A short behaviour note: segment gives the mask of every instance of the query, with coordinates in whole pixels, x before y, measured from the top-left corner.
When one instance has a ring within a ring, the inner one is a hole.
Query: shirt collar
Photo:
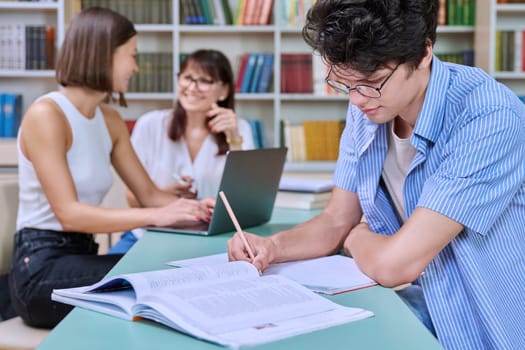
[[[442,128],[446,103],[447,89],[450,82],[450,73],[443,62],[442,63],[435,55],[432,61],[432,65],[429,82],[427,88],[423,105],[415,125],[413,134],[435,143]]]

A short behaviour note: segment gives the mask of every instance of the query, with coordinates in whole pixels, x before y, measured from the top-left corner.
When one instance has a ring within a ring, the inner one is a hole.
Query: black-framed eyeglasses
[[[191,75],[178,73],[177,75],[178,77],[178,82],[179,86],[183,88],[187,88],[193,83],[194,83],[197,90],[203,92],[207,92],[211,89],[215,82],[214,80],[203,78],[193,78]]]
[[[382,82],[379,87],[375,87],[368,85],[364,84],[360,84],[353,87],[347,85],[339,81],[333,80],[328,78],[332,72],[333,66],[331,66],[326,79],[325,80],[327,84],[335,90],[342,93],[346,94],[350,94],[351,91],[355,90],[363,96],[370,98],[381,98],[381,91],[385,85],[389,80],[400,65],[399,63],[391,72]]]

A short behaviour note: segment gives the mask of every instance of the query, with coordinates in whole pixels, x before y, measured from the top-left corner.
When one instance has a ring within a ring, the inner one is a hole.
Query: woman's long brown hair
[[[220,51],[205,49],[201,49],[192,53],[182,62],[180,72],[182,73],[191,65],[196,66],[211,77],[215,81],[219,81],[228,86],[228,94],[225,99],[218,101],[218,106],[234,110],[234,99],[235,89],[232,70],[229,60]],[[173,116],[168,129],[168,135],[171,140],[178,141],[183,137],[187,122],[187,117],[186,112],[180,103],[178,98],[173,110]],[[218,155],[226,154],[229,149],[224,133],[212,134],[218,146]]]

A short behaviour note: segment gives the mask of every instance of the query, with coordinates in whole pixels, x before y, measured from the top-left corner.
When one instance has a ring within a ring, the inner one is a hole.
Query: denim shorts
[[[47,262],[63,255],[74,254],[87,254],[92,255],[98,253],[98,245],[90,234],[72,233],[66,233],[57,231],[28,228],[24,228],[15,234],[14,252],[12,264],[14,270],[24,271],[28,278],[32,279],[34,277],[46,267]]]

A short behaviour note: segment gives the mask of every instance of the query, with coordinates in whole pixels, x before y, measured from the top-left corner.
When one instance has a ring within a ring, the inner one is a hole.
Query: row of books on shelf
[[[92,7],[100,7],[109,8],[127,17],[135,24],[169,24],[173,23],[172,14],[172,1],[162,0],[81,0],[81,9]]]
[[[236,2],[231,2],[227,0],[180,0],[180,23],[185,24],[216,25],[265,25],[269,24],[271,16],[273,4],[273,0],[239,0]]]
[[[144,92],[148,93],[155,92],[173,92],[173,54],[170,52],[160,52],[156,53],[139,53],[136,58],[139,69],[139,72],[130,79],[128,91],[131,92]]]
[[[239,64],[239,70],[236,81],[235,87],[235,91],[239,93],[265,93],[270,91],[273,83],[273,73],[274,55],[271,53],[258,53],[253,52],[249,53],[245,53],[241,56]]]
[[[287,53],[281,55],[281,93],[312,93],[317,96],[332,95],[341,95],[343,94],[331,88],[326,82],[326,78],[330,67],[325,63],[320,55],[309,53]]]
[[[438,25],[448,25],[471,26],[475,25],[475,0],[439,0],[438,19]]]
[[[325,83],[328,68],[319,56],[308,53],[286,53],[281,55],[281,84],[280,89],[282,93],[313,93],[317,95],[325,95],[338,94]],[[129,92],[173,92],[173,58],[172,53],[138,53],[137,62],[140,71],[130,79]],[[235,85],[235,93],[266,93],[273,90],[273,79],[274,55],[269,53],[246,52],[239,57],[239,68]],[[466,58],[473,55],[465,52],[457,55],[464,57],[462,63],[467,63]],[[184,61],[188,54],[180,53],[180,62]],[[448,58],[455,58],[449,54]],[[472,62],[472,57],[468,62]]]
[[[275,6],[280,6],[278,13],[280,14],[276,21],[281,27],[290,27],[295,28],[304,26],[305,23],[306,13],[315,2],[317,0],[290,0],[286,1],[278,1]]]
[[[281,55],[281,82],[280,91],[283,93],[314,93],[313,78],[313,58],[311,53],[286,53]]]
[[[274,21],[283,27],[303,27],[306,13],[316,0],[291,0],[274,2],[274,0],[180,0],[179,23],[184,24],[215,25],[267,25],[271,23],[273,5],[279,6],[280,17]],[[82,0],[81,8],[97,6],[110,8],[124,15],[137,24],[172,24],[172,1],[162,0]]]
[[[318,95],[337,94],[325,82],[327,67],[318,56],[307,53],[287,53],[281,55],[281,93],[313,93]],[[129,92],[173,92],[173,80],[169,77],[173,77],[173,58],[172,53],[138,53],[137,62],[140,71],[130,79]],[[273,53],[263,53],[249,52],[241,55],[239,61],[239,69],[236,80],[235,89],[236,93],[263,93],[270,92],[273,88],[273,77],[274,57]],[[187,53],[180,53],[181,63],[187,57]]]
[[[0,69],[12,69],[16,70],[21,69],[35,70],[54,69],[55,44],[55,29],[51,26],[38,26],[18,24],[2,24],[0,26]]]
[[[292,123],[288,120],[281,120],[280,131],[281,145],[288,148],[287,161],[332,161],[337,159],[339,150],[339,142],[345,123],[343,120],[306,120],[299,123]]]
[[[326,75],[328,71],[328,67],[318,55],[310,53],[282,53],[281,60],[280,93],[304,93],[320,95],[335,95],[340,94],[328,86],[325,81]],[[239,68],[236,83],[236,92],[241,93],[263,93],[273,91],[273,74],[274,56],[270,53],[252,53],[245,53],[240,57]]]
[[[246,119],[247,121],[250,125],[252,133],[255,148],[260,149],[258,148],[263,148],[266,146],[265,139],[264,129],[262,121],[261,121],[257,119]]]
[[[436,55],[439,59],[443,61],[466,65],[470,66],[474,66],[474,50],[464,50],[457,52],[444,52],[436,53]]]
[[[21,94],[7,93],[0,93],[0,137],[5,138],[12,138],[16,137],[21,120],[22,116],[22,100],[23,98]]]
[[[495,40],[495,71],[500,72],[525,72],[525,48],[524,44],[525,40],[525,30],[497,30]]]

